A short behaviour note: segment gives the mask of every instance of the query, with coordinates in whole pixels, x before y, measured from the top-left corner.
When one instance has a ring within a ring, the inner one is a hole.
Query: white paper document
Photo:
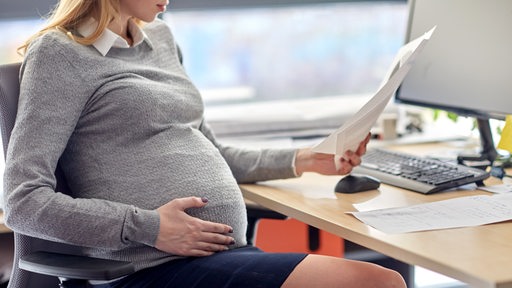
[[[435,27],[422,36],[408,43],[401,48],[395,58],[381,86],[376,93],[357,113],[320,143],[313,148],[313,151],[321,153],[334,154],[340,157],[348,150],[355,151],[360,143],[368,134],[389,101],[411,68],[415,59],[430,38],[435,29]]]
[[[371,226],[383,232],[391,234],[421,231],[475,226],[512,220],[512,194],[498,194],[493,196],[483,195],[462,197],[446,200],[404,207],[384,209],[360,212],[348,212],[366,224]]]
[[[489,186],[479,187],[479,189],[494,193],[512,193],[512,184],[510,183],[502,183],[504,184],[500,184]]]

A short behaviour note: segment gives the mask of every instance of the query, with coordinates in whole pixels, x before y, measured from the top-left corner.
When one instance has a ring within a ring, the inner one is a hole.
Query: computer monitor
[[[494,161],[497,155],[488,119],[504,119],[505,115],[512,114],[512,1],[508,0],[409,0],[409,16],[406,35],[406,41],[412,40],[437,25],[436,31],[397,92],[396,102],[440,109],[456,113],[463,116],[476,117],[478,123],[482,145],[481,155],[475,158],[459,157],[459,162],[466,160],[485,160]]]

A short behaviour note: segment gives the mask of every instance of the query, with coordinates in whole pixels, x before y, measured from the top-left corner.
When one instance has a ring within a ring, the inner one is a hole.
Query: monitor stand
[[[477,123],[480,135],[481,146],[481,150],[479,155],[459,155],[457,158],[458,163],[469,166],[485,169],[493,163],[496,158],[498,154],[495,148],[492,134],[490,126],[489,119],[477,118]]]

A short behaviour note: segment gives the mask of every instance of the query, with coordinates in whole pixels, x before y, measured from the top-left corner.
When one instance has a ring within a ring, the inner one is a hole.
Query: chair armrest
[[[132,263],[123,261],[108,260],[83,256],[71,255],[49,252],[38,251],[21,257],[19,263],[19,268],[28,271],[46,275],[54,276],[65,279],[109,280],[115,279],[130,274],[134,272],[134,267]]]

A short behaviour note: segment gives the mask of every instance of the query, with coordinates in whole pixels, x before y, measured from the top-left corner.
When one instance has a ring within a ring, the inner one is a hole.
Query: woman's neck
[[[116,19],[111,22],[108,26],[109,29],[127,41],[130,46],[133,44],[133,38],[128,29],[129,25],[130,18],[126,19]]]

